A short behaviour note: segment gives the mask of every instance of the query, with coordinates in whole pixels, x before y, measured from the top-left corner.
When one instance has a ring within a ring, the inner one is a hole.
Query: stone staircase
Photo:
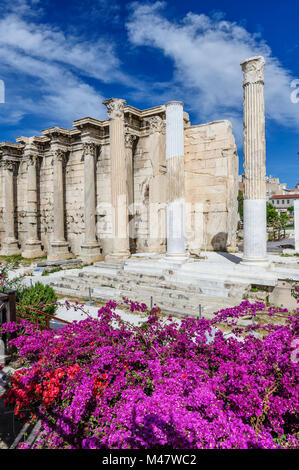
[[[88,298],[90,288],[93,300],[104,301],[112,300],[122,301],[123,297],[150,304],[152,299],[154,304],[158,305],[165,313],[198,315],[200,304],[202,308],[202,313],[206,316],[219,309],[233,306],[240,303],[248,289],[248,282],[227,282],[224,276],[217,279],[216,275],[201,273],[191,276],[187,273],[179,272],[170,266],[152,262],[145,263],[132,261],[123,263],[98,262],[91,266],[78,270],[72,270],[50,280],[50,284],[59,294],[81,298]]]

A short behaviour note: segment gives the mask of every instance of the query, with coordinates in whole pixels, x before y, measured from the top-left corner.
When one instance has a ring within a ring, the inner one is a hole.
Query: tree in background
[[[284,234],[284,239],[286,235],[285,232],[286,228],[289,222],[290,218],[287,212],[282,212],[279,217],[281,226],[282,230],[283,228]]]

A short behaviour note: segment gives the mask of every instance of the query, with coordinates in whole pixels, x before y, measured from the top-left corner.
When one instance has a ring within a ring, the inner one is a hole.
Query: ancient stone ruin
[[[16,138],[17,143],[1,142],[0,147],[0,177],[2,190],[0,196],[0,232],[1,254],[6,255],[21,253],[23,257],[32,258],[47,255],[49,260],[61,259],[76,256],[87,262],[108,258],[127,258],[132,253],[188,253],[199,254],[202,249],[236,251],[238,156],[230,122],[225,120],[192,126],[181,102],[174,102],[148,109],[140,110],[126,104],[125,100],[112,98],[105,101],[109,119],[102,122],[89,116],[75,121],[71,130],[55,127],[41,131],[42,136]]]

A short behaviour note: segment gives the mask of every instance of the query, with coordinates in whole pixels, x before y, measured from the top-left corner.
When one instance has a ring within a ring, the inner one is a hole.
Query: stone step
[[[96,287],[100,284],[106,286],[112,284],[116,287],[123,288],[127,285],[134,284],[139,287],[144,286],[158,286],[167,289],[180,289],[190,291],[198,292],[198,290],[208,295],[213,295],[222,297],[226,297],[230,295],[230,290],[234,289],[238,292],[244,292],[246,287],[243,283],[236,286],[222,281],[214,281],[203,279],[193,279],[191,284],[189,279],[165,279],[165,276],[160,276],[121,271],[116,275],[110,275],[96,268],[89,268],[88,271],[84,271],[79,274],[80,281],[87,282],[90,287]]]
[[[200,294],[213,295],[217,297],[229,297],[230,292],[230,288],[226,288],[220,283],[214,286],[204,282],[201,282],[196,285],[184,285],[172,282],[162,282],[153,284],[142,278],[128,278],[121,276],[119,280],[108,276],[94,277],[96,276],[73,276],[65,275],[60,278],[50,283],[53,286],[69,287],[71,289],[88,289],[89,287],[92,289],[97,289],[101,287],[114,289],[134,291],[140,289],[144,292],[150,292],[154,289],[163,292],[179,294],[183,296],[197,295]]]
[[[232,307],[239,304],[242,299],[238,298],[217,298],[204,295],[199,295],[191,299],[186,299],[172,298],[166,295],[161,295],[161,292],[157,292],[153,289],[150,293],[143,290],[135,291],[120,290],[113,288],[103,288],[105,287],[92,290],[92,296],[93,300],[108,301],[112,299],[119,302],[122,302],[124,297],[134,301],[144,302],[150,307],[151,297],[153,297],[153,304],[159,306],[163,312],[168,314],[189,315],[193,315],[198,316],[199,304],[203,305],[202,306],[203,317],[223,308]],[[55,284],[54,288],[56,292],[62,295],[71,296],[86,299],[89,297],[88,289],[83,287],[80,289],[72,289],[69,287],[62,287]]]

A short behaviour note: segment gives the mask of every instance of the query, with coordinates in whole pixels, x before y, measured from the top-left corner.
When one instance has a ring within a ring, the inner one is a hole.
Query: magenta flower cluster
[[[148,311],[148,320],[139,328],[124,322],[115,312],[117,304],[111,301],[99,310],[99,319],[88,319],[68,325],[60,330],[44,331],[24,320],[19,324],[5,324],[3,330],[19,335],[11,341],[17,349],[22,368],[14,374],[5,402],[14,406],[18,414],[29,408],[33,420],[41,419],[42,429],[33,448],[109,449],[210,449],[294,448],[298,447],[298,363],[294,348],[299,328],[298,311],[291,314],[257,303],[244,302],[238,307],[218,311],[212,320],[185,317],[181,322],[160,316],[157,307],[149,311],[146,305],[125,300],[131,311]],[[284,324],[263,326],[255,323],[243,328],[235,324],[239,318],[257,316],[262,312],[283,314],[288,320]],[[233,324],[234,335],[226,335],[216,326],[224,322]]]

